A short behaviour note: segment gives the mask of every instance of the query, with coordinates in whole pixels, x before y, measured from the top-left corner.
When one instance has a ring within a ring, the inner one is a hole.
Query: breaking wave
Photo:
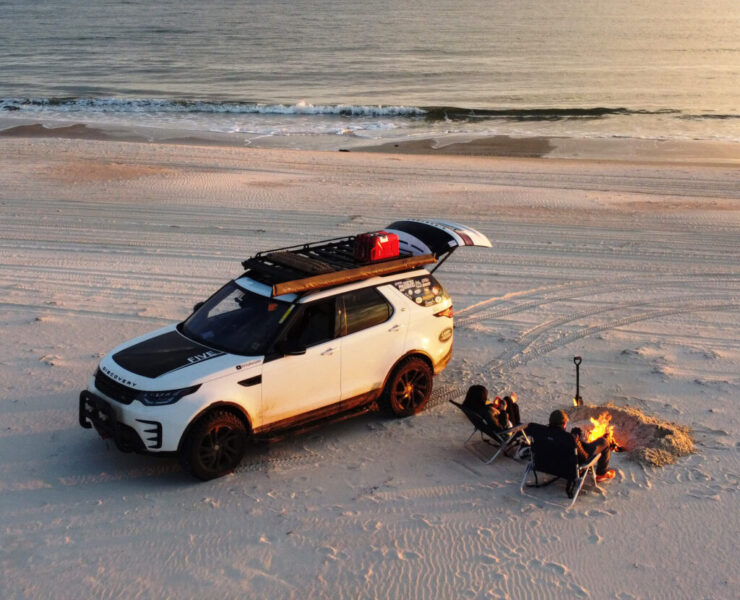
[[[519,121],[545,121],[602,119],[613,116],[652,115],[663,115],[686,119],[740,119],[740,114],[686,114],[676,109],[638,110],[621,107],[553,108],[493,109],[468,108],[451,106],[413,106],[330,104],[314,104],[300,102],[293,104],[192,100],[57,97],[47,98],[0,98],[0,110],[31,113],[47,112],[82,113],[88,112],[110,114],[207,114],[240,115],[329,116],[367,118],[401,118],[431,121],[475,121],[496,120]]]
[[[12,98],[0,99],[0,110],[11,111],[37,112],[50,110],[72,112],[135,113],[187,113],[198,114],[207,113],[214,114],[310,115],[356,117],[423,117],[427,112],[422,108],[402,106],[380,106],[340,104],[334,105],[315,105],[303,102],[292,104],[271,104],[247,102],[219,102],[194,100],[143,99],[94,98],[57,97],[59,98]]]

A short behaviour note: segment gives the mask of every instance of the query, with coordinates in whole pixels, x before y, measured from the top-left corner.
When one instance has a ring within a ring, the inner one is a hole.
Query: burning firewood
[[[612,451],[619,452],[624,451],[624,447],[617,442],[615,434],[615,426],[611,424],[612,416],[608,411],[604,411],[595,419],[590,416],[589,420],[593,426],[587,433],[587,441],[592,442],[606,435],[610,441],[610,447]]]
[[[675,462],[677,458],[694,452],[694,445],[688,428],[662,421],[646,415],[640,409],[629,407],[620,407],[610,404],[600,406],[586,405],[568,409],[571,424],[579,426],[587,435],[589,442],[611,431],[616,446],[613,450],[627,453],[629,458],[646,465],[661,466]]]

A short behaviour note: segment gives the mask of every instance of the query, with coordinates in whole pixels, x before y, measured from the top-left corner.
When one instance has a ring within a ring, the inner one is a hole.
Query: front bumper
[[[99,396],[85,389],[80,393],[79,402],[79,423],[84,428],[90,428],[94,427],[103,439],[112,439],[121,451],[125,452],[152,453],[162,448],[163,436],[162,424],[158,421],[139,419],[135,419],[138,428],[132,427],[120,421],[112,404]]]

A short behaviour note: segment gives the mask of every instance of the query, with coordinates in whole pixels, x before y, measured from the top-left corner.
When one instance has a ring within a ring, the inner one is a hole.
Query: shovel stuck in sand
[[[574,406],[578,407],[583,405],[583,401],[580,395],[580,379],[579,368],[582,361],[582,357],[578,356],[574,356],[573,360],[576,367],[576,392],[573,401]]]

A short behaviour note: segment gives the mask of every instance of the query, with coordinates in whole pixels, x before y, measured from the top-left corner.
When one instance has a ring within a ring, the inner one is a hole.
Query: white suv
[[[244,262],[245,272],[198,305],[185,321],[126,342],[105,356],[79,399],[79,420],[82,427],[95,427],[103,438],[113,438],[120,450],[147,453],[177,453],[183,466],[204,481],[228,473],[239,464],[249,439],[273,439],[326,422],[382,408],[399,417],[421,411],[431,395],[433,375],[442,371],[451,357],[453,338],[452,301],[425,265],[437,266],[459,246],[492,246],[479,231],[447,221],[411,219],[393,223],[384,231],[398,238],[399,253],[395,257],[361,264],[353,257],[354,236],[259,253]]]

